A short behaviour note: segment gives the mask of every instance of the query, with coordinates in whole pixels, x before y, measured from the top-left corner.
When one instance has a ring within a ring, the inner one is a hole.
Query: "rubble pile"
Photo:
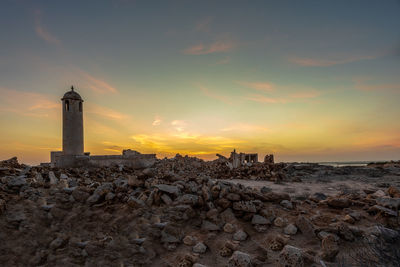
[[[153,167],[139,170],[119,166],[93,169],[81,168],[60,169],[43,166],[32,167],[19,164],[16,158],[0,163],[0,265],[5,266],[95,266],[221,266],[238,267],[261,266],[336,266],[340,262],[354,260],[349,253],[365,247],[365,241],[381,240],[388,248],[400,245],[399,217],[400,191],[395,186],[378,190],[367,190],[362,194],[343,194],[335,196],[327,196],[322,193],[315,194],[304,200],[295,200],[285,193],[261,190],[220,180],[218,178],[267,179],[283,175],[279,179],[291,179],[289,173],[297,176],[306,170],[289,167],[284,164],[257,163],[232,170],[220,159],[208,163],[196,158],[176,156],[172,159],[159,160]],[[313,166],[309,171],[313,173]]]

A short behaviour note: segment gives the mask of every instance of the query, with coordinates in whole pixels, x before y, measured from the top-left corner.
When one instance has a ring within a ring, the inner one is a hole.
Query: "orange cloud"
[[[249,88],[254,89],[259,91],[263,91],[270,92],[274,90],[274,85],[270,83],[266,82],[237,82],[237,83]]]
[[[153,126],[157,126],[161,124],[162,121],[160,117],[159,116],[155,116],[155,118],[152,124]]]
[[[92,114],[97,115],[103,118],[107,118],[109,119],[118,121],[125,120],[130,116],[127,115],[112,109],[94,104],[92,103],[89,104],[89,103],[85,105],[85,112],[89,114]]]
[[[365,56],[350,56],[345,58],[332,60],[333,59],[323,59],[309,58],[293,57],[289,58],[289,61],[297,65],[309,67],[326,67],[341,64],[343,64],[364,60],[374,59],[378,57],[377,55],[367,55]]]
[[[299,92],[290,94],[289,96],[292,98],[304,99],[305,98],[314,98],[320,95],[320,92],[316,91],[305,91],[303,92]]]
[[[97,93],[102,93],[100,94],[107,93],[117,93],[118,91],[117,89],[101,79],[95,77],[81,70],[78,70],[79,74],[84,78],[86,83],[84,86],[89,88],[93,91]]]
[[[37,35],[47,42],[51,44],[54,44],[59,45],[61,42],[53,35],[45,29],[41,22],[42,13],[40,10],[36,10],[34,14],[34,28]]]
[[[220,95],[210,91],[209,89],[203,86],[199,86],[202,93],[208,97],[219,100],[223,102],[228,104],[232,104],[232,103],[229,98],[223,95]]]
[[[18,114],[23,116],[36,117],[49,117],[54,115],[53,110],[60,108],[60,104],[52,99],[48,95],[32,92],[20,91],[3,88],[0,87],[0,92],[2,96],[0,100],[1,105],[0,108],[0,112],[10,112]]]
[[[355,84],[354,86],[357,90],[364,91],[373,91],[392,90],[399,90],[400,88],[400,83],[396,83],[376,84],[368,84],[365,82],[369,79],[367,78],[355,78],[353,80]]]
[[[215,53],[228,52],[232,51],[235,47],[236,45],[231,41],[217,41],[213,43],[208,45],[200,44],[195,45],[183,50],[183,53],[189,55],[201,55]]]
[[[278,103],[285,103],[289,102],[289,100],[285,98],[281,98],[267,97],[263,95],[255,94],[256,95],[252,95],[245,98],[248,100],[249,100],[262,103],[269,103],[273,104]]]
[[[220,131],[225,132],[237,131],[242,132],[258,132],[262,131],[263,132],[268,130],[269,129],[265,127],[260,125],[245,123],[237,123],[221,129]]]

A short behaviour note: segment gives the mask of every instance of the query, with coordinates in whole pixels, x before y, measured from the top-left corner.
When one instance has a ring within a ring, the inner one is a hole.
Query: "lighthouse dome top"
[[[78,93],[74,91],[74,87],[72,86],[71,85],[71,90],[65,93],[62,99],[62,100],[67,99],[78,100],[83,101],[81,97]]]

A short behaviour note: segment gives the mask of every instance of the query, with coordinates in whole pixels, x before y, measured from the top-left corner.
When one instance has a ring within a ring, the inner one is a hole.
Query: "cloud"
[[[179,132],[183,132],[184,131],[186,126],[187,126],[187,123],[185,121],[181,120],[173,120],[171,123],[172,126],[174,126],[174,129]]]
[[[213,19],[212,17],[207,17],[197,22],[196,25],[195,30],[201,32],[210,32],[210,26]]]
[[[155,116],[155,118],[152,124],[153,126],[157,126],[161,124],[162,121],[160,117],[159,116]]]
[[[112,109],[98,105],[92,103],[88,104],[85,105],[85,112],[88,114],[93,114],[98,116],[102,118],[105,118],[116,121],[124,121],[130,116],[122,113]]]
[[[205,45],[202,43],[192,46],[184,50],[183,51],[184,54],[189,55],[202,55],[214,53],[224,53],[232,51],[235,47],[236,45],[234,42],[230,41],[217,41],[211,44]]]
[[[203,94],[208,97],[211,98],[221,101],[227,104],[232,104],[231,100],[226,96],[217,94],[217,93],[211,91],[207,88],[203,86],[200,85],[199,87]]]
[[[3,96],[0,100],[0,112],[10,112],[18,114],[23,116],[34,117],[55,117],[55,111],[61,107],[61,104],[53,100],[49,95],[34,92],[14,90],[0,87],[0,94]]]
[[[274,85],[268,82],[244,82],[238,81],[237,83],[246,87],[260,91],[270,92],[274,90]]]
[[[354,80],[353,78],[354,86],[357,90],[364,91],[375,91],[394,90],[400,90],[400,83],[394,83],[374,84],[367,84],[367,81],[371,78],[355,78]]]
[[[299,92],[293,93],[283,97],[272,97],[259,94],[254,94],[246,97],[247,100],[250,100],[256,102],[262,103],[279,104],[284,104],[294,102],[301,100],[310,99],[318,97],[321,94],[317,91],[306,91],[302,92]]]
[[[226,132],[233,132],[231,131],[237,132],[235,131],[244,132],[257,132],[264,131],[262,132],[268,131],[268,128],[265,127],[260,125],[245,123],[236,123],[222,129],[219,131]]]
[[[319,96],[320,94],[320,92],[316,91],[304,91],[302,92],[298,92],[290,94],[289,93],[289,97],[294,98],[301,99],[310,98],[314,98]]]
[[[97,78],[81,70],[78,70],[78,72],[83,79],[85,84],[83,86],[88,88],[97,93],[103,94],[106,93],[117,93],[118,91],[117,89],[109,84],[103,80],[99,78]]]
[[[42,17],[42,13],[41,10],[36,10],[34,13],[34,27],[36,34],[48,43],[57,45],[61,44],[60,40],[58,39],[52,34],[42,25],[41,21]]]
[[[229,56],[227,56],[221,59],[214,64],[218,65],[221,65],[230,63],[231,59]]]
[[[257,94],[252,94],[254,95],[247,96],[246,99],[249,100],[261,103],[269,103],[273,104],[280,103],[285,103],[289,102],[289,99],[285,98],[281,98],[269,97],[263,95]]]
[[[349,56],[345,58],[339,59],[323,59],[311,58],[293,57],[289,58],[289,61],[297,65],[308,67],[326,67],[335,65],[342,64],[350,63],[363,60],[367,60],[374,59],[378,57],[378,55],[365,55],[361,56]]]

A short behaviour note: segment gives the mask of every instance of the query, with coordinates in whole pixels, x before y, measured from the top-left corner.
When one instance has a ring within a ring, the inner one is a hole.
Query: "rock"
[[[304,266],[304,262],[302,250],[296,247],[290,246],[291,245],[286,245],[283,249],[279,255],[279,266],[284,267],[302,267]]]
[[[81,190],[79,188],[75,190],[72,193],[73,198],[77,201],[82,203],[87,202],[85,201],[89,198],[90,194],[86,192]]]
[[[322,252],[322,256],[321,254],[322,259],[329,261],[334,261],[334,260],[336,256],[339,252],[339,246],[338,246],[336,238],[332,235],[331,234],[327,236],[322,240],[322,246],[321,244]]]
[[[339,223],[337,228],[339,235],[339,236],[348,241],[354,241],[354,236],[350,228],[344,223]]]
[[[310,197],[310,201],[311,200],[315,202],[319,202],[323,200],[326,200],[327,198],[328,197],[324,194],[319,192],[315,193]]]
[[[242,201],[238,202],[234,202],[233,205],[233,209],[236,210],[247,212],[256,213],[257,210],[255,205],[250,201]]]
[[[21,187],[27,184],[26,180],[24,176],[19,176],[17,177],[13,177],[8,180],[7,185],[7,186],[11,188],[14,187]]]
[[[205,244],[201,242],[197,243],[193,248],[193,252],[197,253],[202,254],[206,252],[207,248]]]
[[[173,186],[164,184],[159,184],[154,186],[160,190],[160,191],[164,192],[177,196],[180,194],[180,191],[178,187],[177,186]]]
[[[127,203],[130,207],[135,208],[141,208],[145,207],[145,205],[144,201],[136,198],[132,196],[128,199]]]
[[[236,230],[235,229],[234,225],[230,224],[231,223],[226,223],[223,228],[224,232],[228,233],[232,233]]]
[[[286,245],[287,241],[288,240],[284,238],[280,235],[276,235],[274,234],[269,236],[268,235],[267,240],[266,238],[269,248],[273,251],[278,251],[282,250],[282,248]]]
[[[251,223],[253,224],[264,225],[270,224],[269,220],[268,220],[264,217],[256,214],[254,215],[253,215]]]
[[[196,244],[197,240],[198,239],[192,236],[187,235],[187,236],[184,237],[183,242],[184,244],[188,246],[192,246]]]
[[[173,201],[172,200],[167,194],[163,194],[162,193],[161,198],[165,204],[170,205],[171,205]]]
[[[58,180],[53,171],[50,171],[48,174],[50,180],[50,184],[52,185],[56,185],[58,182]]]
[[[290,196],[286,193],[268,192],[269,193],[265,193],[261,196],[263,197],[263,201],[267,201],[279,203],[283,200],[290,200]]]
[[[314,237],[315,235],[314,230],[314,226],[309,219],[301,215],[297,217],[296,224],[297,227],[301,232],[309,237]]]
[[[220,227],[217,225],[207,220],[203,220],[201,227],[203,230],[212,231],[216,231],[220,230]]]
[[[287,209],[289,209],[289,210],[293,209],[293,206],[291,202],[287,200],[282,200],[280,203],[280,205]]]
[[[286,218],[278,217],[274,220],[274,225],[278,227],[284,227],[286,226],[288,222]]]
[[[51,250],[52,248],[53,250],[58,248],[62,246],[64,243],[64,239],[60,238],[57,238],[55,239],[51,242],[49,246]]]
[[[343,220],[343,221],[348,223],[353,224],[355,223],[355,219],[349,215],[347,213],[347,216],[346,214]]]
[[[240,201],[241,198],[239,194],[233,193],[228,193],[226,196],[227,199],[231,201]]]
[[[194,263],[192,267],[207,267],[207,266],[202,264],[196,263],[195,264]]]
[[[238,241],[243,241],[247,239],[247,235],[244,231],[240,230],[238,230],[238,231],[234,233],[233,238],[233,240]]]
[[[236,220],[235,216],[230,208],[228,208],[225,210],[221,213],[220,212],[220,217],[222,220],[222,221],[227,223],[228,222],[232,223],[232,222],[236,221]]]
[[[250,267],[252,266],[251,259],[250,255],[247,254],[240,251],[235,251],[231,257],[228,262],[228,267]]]
[[[347,198],[331,198],[327,200],[327,204],[331,207],[336,208],[347,208],[351,205],[351,201]]]
[[[297,227],[295,226],[296,225],[290,224],[286,226],[283,231],[284,231],[285,234],[290,235],[295,235],[297,232]]]
[[[391,197],[396,198],[400,198],[400,190],[394,186],[390,186],[387,191],[387,192],[390,196]]]
[[[337,242],[341,239],[335,234],[324,231],[320,231],[317,236],[318,236],[318,238],[322,240],[326,237],[330,235],[333,236],[335,241]]]
[[[375,206],[370,207],[368,211],[368,212],[372,214],[376,214],[378,213],[384,215],[382,216],[391,217],[397,217],[398,215],[398,213],[397,212],[392,210],[378,205],[373,205]]]
[[[199,203],[199,197],[197,195],[189,194],[185,194],[181,196],[177,199],[177,202],[181,204],[185,204],[193,206]]]
[[[377,190],[375,193],[371,194],[374,198],[378,198],[386,196],[386,193],[385,192],[381,190]]]
[[[392,209],[396,210],[400,209],[400,198],[399,198],[382,197],[378,198],[377,197],[376,201],[378,205],[386,207]]]
[[[270,222],[271,223],[275,220],[276,216],[274,210],[270,208],[268,209],[264,209],[260,210],[259,214],[264,217],[268,219]]]

